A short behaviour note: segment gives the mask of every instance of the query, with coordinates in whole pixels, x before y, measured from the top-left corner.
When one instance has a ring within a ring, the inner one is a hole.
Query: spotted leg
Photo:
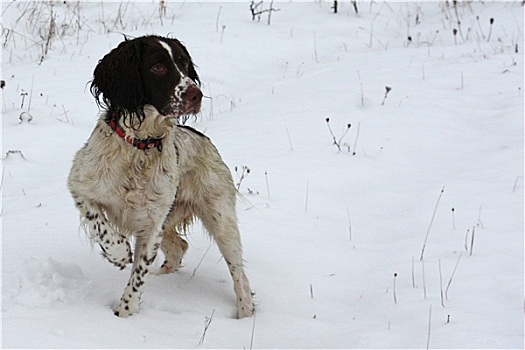
[[[77,195],[73,195],[76,206],[79,211],[92,242],[98,243],[102,250],[102,255],[110,262],[121,269],[124,269],[127,263],[131,263],[132,259],[132,254],[130,245],[127,238],[114,230],[107,222],[103,210],[96,204]]]
[[[135,244],[135,254],[132,272],[128,283],[123,293],[118,306],[115,310],[115,315],[121,317],[127,317],[138,311],[140,299],[145,281],[151,269],[151,266],[155,259],[163,237],[163,230],[161,228],[153,230],[150,235],[142,236],[138,236]]]

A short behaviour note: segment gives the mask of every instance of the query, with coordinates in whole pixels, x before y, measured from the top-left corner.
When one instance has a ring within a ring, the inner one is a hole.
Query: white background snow
[[[7,83],[2,92],[2,345],[6,348],[401,348],[440,348],[523,348],[524,324],[523,260],[524,118],[523,2],[422,2],[358,2],[358,15],[350,1],[339,1],[339,14],[333,14],[332,1],[275,2],[269,26],[267,12],[252,22],[248,2],[167,2],[166,14],[159,17],[159,2],[38,2],[2,1],[2,78]],[[83,144],[95,125],[98,109],[87,87],[98,60],[123,40],[123,35],[136,36],[147,34],[172,35],[185,43],[198,67],[206,97],[200,115],[187,123],[211,137],[237,181],[243,165],[251,171],[241,182],[238,212],[248,276],[256,293],[256,317],[237,320],[232,284],[224,261],[199,224],[194,225],[188,237],[190,248],[181,271],[171,275],[148,277],[139,313],[123,320],[111,312],[128,280],[129,268],[121,272],[102,259],[80,228],[78,215],[65,185],[74,154]],[[325,118],[336,136],[342,150],[334,145]],[[428,231],[423,261],[419,258]],[[205,321],[212,318],[203,340]]]

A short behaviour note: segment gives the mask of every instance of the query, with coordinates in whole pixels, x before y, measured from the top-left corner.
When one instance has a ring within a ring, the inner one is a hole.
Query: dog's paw
[[[175,270],[169,265],[162,265],[158,270],[154,271],[154,274],[157,275],[161,275],[173,273]]]
[[[138,305],[134,305],[134,303],[129,302],[125,301],[121,301],[119,305],[114,311],[114,315],[118,317],[125,318],[129,317],[130,316],[138,311]]]
[[[173,273],[179,270],[182,266],[182,262],[180,260],[178,263],[174,264],[169,263],[168,261],[164,261],[164,262],[160,268],[160,269],[154,272],[154,274],[159,275],[168,274]]]
[[[255,311],[253,302],[251,298],[248,299],[250,300],[238,300],[237,306],[238,310],[238,317],[239,319],[253,316],[253,315]]]

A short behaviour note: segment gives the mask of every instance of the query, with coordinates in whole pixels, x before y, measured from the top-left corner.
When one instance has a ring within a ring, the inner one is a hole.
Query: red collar
[[[115,119],[107,120],[106,118],[106,122],[111,129],[121,138],[138,149],[145,150],[153,148],[158,148],[159,152],[162,151],[162,142],[165,136],[165,134],[158,138],[152,138],[150,137],[146,139],[138,139],[128,136],[125,132],[120,126]]]

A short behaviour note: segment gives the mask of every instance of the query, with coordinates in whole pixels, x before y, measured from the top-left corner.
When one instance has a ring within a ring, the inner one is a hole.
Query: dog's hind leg
[[[205,227],[214,238],[227,264],[233,280],[238,314],[238,318],[248,317],[253,315],[254,309],[252,294],[247,276],[245,275],[242,257],[243,253],[239,231],[235,211],[235,194],[232,187],[231,193],[221,195],[217,200],[210,204],[200,217]]]
[[[102,250],[102,255],[113,264],[123,270],[127,263],[131,263],[132,259],[132,253],[130,245],[127,238],[121,234],[115,231],[115,229],[108,224],[104,212],[98,205],[73,193],[73,198],[78,209],[92,241],[98,243]]]
[[[165,256],[165,260],[157,274],[166,274],[171,273],[177,271],[181,267],[182,263],[182,259],[188,248],[188,243],[181,237],[179,235],[174,226],[165,230],[161,245],[161,250]]]
[[[182,260],[189,246],[187,241],[181,237],[180,232],[185,233],[192,222],[193,217],[193,213],[190,208],[179,205],[178,207],[175,201],[174,205],[164,224],[164,231],[160,249],[164,255],[165,259],[160,269],[154,272],[159,275],[172,273],[178,270],[182,265]]]

